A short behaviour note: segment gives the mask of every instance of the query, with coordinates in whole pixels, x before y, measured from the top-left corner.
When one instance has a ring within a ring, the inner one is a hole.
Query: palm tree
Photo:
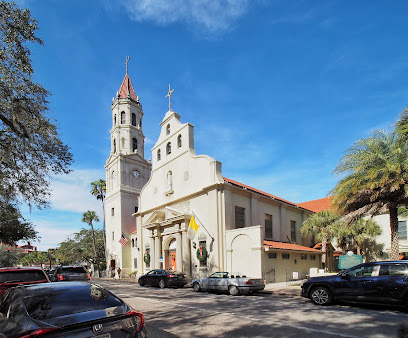
[[[400,113],[400,118],[396,123],[395,129],[398,136],[398,141],[402,144],[406,144],[408,141],[408,108],[406,108]]]
[[[105,204],[104,202],[106,194],[106,181],[102,179],[97,180],[91,183],[91,194],[92,194],[98,199],[96,200],[101,200],[102,204],[103,212],[103,238],[104,246],[106,246],[105,233]]]
[[[94,260],[96,267],[98,267],[97,254],[96,247],[95,234],[93,225],[93,221],[99,222],[99,219],[95,212],[93,211],[87,211],[83,213],[82,222],[86,223],[89,225],[90,225],[92,231],[92,235],[94,254]]]
[[[322,211],[312,215],[306,220],[304,221],[300,230],[303,235],[315,235],[318,240],[322,242],[322,250],[324,253],[322,257],[322,262],[324,269],[326,266],[326,252],[327,242],[333,238],[333,229],[339,220],[340,218],[339,216],[330,211]]]
[[[408,196],[404,188],[408,182],[408,145],[399,141],[398,132],[389,133],[381,130],[375,130],[370,137],[359,140],[348,149],[333,172],[339,175],[346,175],[336,185],[332,192],[333,197],[332,204],[335,211],[346,216],[342,217],[349,225],[365,215],[372,215],[388,212],[390,217],[391,237],[391,259],[395,260],[399,259],[398,230],[398,207],[408,204]]]
[[[357,248],[357,255],[361,255],[361,245],[364,239],[380,235],[382,231],[380,226],[372,219],[368,219],[360,218],[355,222],[351,225],[350,230],[352,238],[353,238]]]

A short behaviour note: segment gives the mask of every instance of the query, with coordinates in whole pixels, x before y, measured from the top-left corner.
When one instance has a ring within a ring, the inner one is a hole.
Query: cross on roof
[[[170,88],[170,83],[169,86],[169,90],[166,96],[164,97],[167,98],[168,96],[169,100],[169,111],[171,111],[171,96],[174,91],[174,88],[172,91]]]

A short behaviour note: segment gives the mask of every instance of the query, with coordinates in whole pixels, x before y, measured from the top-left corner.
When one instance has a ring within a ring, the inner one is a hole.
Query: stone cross
[[[170,83],[169,86],[169,90],[166,96],[164,97],[167,98],[168,96],[169,100],[169,111],[171,111],[171,96],[174,91],[174,88],[172,91],[170,88]]]

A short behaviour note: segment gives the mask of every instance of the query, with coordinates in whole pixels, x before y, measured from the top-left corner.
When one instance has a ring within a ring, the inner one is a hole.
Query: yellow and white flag
[[[194,216],[192,216],[190,221],[187,233],[187,237],[191,240],[193,240],[194,239],[196,234],[199,227],[199,226],[196,222],[194,218]]]

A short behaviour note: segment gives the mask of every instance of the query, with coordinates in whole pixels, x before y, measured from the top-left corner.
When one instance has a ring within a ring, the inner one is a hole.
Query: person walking
[[[118,279],[121,279],[121,269],[119,266],[117,270],[118,275]]]

